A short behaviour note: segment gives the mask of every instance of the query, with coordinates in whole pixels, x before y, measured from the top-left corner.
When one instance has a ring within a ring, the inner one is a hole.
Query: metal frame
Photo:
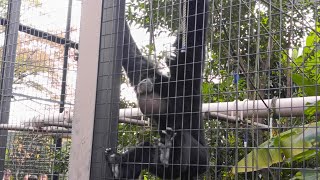
[[[104,152],[106,147],[115,148],[117,143],[117,134],[115,130],[118,125],[120,98],[121,68],[121,64],[123,41],[123,32],[125,19],[124,15],[125,9],[125,0],[105,0],[101,1],[97,0],[91,1],[83,1],[80,34],[80,45],[79,50],[80,57],[78,67],[77,85],[76,92],[75,117],[73,121],[72,138],[72,142],[70,155],[69,175],[69,179],[87,180],[88,179],[99,179],[107,177],[112,178],[111,172],[107,171],[107,165],[104,158]]]
[[[90,179],[114,178],[108,167],[104,157],[105,148],[117,148],[117,131],[119,115],[120,101],[120,88],[122,72],[121,71],[122,66],[121,64],[123,52],[123,33],[125,21],[125,0],[103,0],[103,15],[101,25],[99,66],[98,73],[96,97],[96,106],[94,125],[92,151],[92,157],[90,175]]]
[[[78,49],[78,43],[72,41],[65,38],[60,37],[56,35],[34,28],[21,24],[19,24],[18,30],[21,32],[41,38],[59,44],[63,45],[67,44],[71,47],[70,48]],[[10,23],[9,22],[7,19],[0,17],[0,25],[6,26]]]

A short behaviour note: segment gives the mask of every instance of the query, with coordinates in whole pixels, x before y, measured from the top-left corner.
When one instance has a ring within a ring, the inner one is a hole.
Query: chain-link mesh
[[[34,178],[51,179],[67,179],[68,163],[71,140],[71,125],[73,113],[78,54],[78,46],[81,2],[76,0],[0,0],[0,61],[1,65],[0,104],[0,130],[1,135],[0,168],[2,179],[30,179]]]
[[[103,1],[103,9],[97,83],[97,89],[91,165],[91,179],[106,179],[114,177],[126,179],[160,179],[318,179],[319,148],[318,127],[318,93],[320,42],[319,1],[268,1],[158,0],[128,1]],[[20,0],[0,0],[0,43],[1,48],[0,105],[0,168],[1,176],[17,179],[47,177],[51,179],[67,179],[71,126],[73,114],[75,80],[77,68],[80,9],[80,1]]]

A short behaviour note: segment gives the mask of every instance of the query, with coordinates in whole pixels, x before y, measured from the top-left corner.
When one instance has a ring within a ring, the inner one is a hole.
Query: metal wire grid
[[[197,178],[214,179],[281,179],[318,178],[318,130],[317,119],[319,38],[319,1],[219,1],[209,1],[209,25],[207,31],[206,63],[204,68],[202,89],[203,105],[206,139],[210,153],[210,161],[209,170],[202,176]],[[181,30],[181,1],[126,1],[126,18],[130,25],[130,29],[135,41],[144,56],[154,63],[161,63],[156,68],[167,70],[163,64],[166,55],[172,54],[173,48],[168,45],[174,31]],[[108,100],[104,102],[98,99],[98,104],[106,104],[113,105],[117,103],[121,108],[119,117],[114,116],[110,119],[119,119],[118,134],[113,128],[107,139],[113,139],[118,136],[117,145],[118,152],[123,152],[142,141],[151,140],[156,136],[157,132],[151,128],[152,124],[149,119],[141,115],[135,104],[135,93],[129,85],[125,75],[122,79],[120,102]],[[146,179],[156,179],[144,170],[140,177]],[[118,76],[118,72],[112,71],[112,76],[100,74],[98,78]],[[100,89],[109,91],[115,86],[101,85]],[[118,16],[113,16],[103,22],[108,22],[117,20]],[[120,48],[107,43],[105,48]],[[93,158],[93,163],[100,164],[102,160]],[[107,38],[111,32],[103,32]]]
[[[2,73],[1,100],[0,104],[1,110],[1,147],[2,151],[1,158],[2,164],[0,171],[4,178],[23,179],[32,176],[54,179],[66,179],[68,170],[68,159],[71,140],[70,136],[74,102],[75,80],[77,69],[78,46],[80,14],[80,1],[55,1],[41,0],[37,1],[21,0],[6,0],[0,2],[0,8],[8,11],[1,13],[0,19],[1,25],[1,61]]]

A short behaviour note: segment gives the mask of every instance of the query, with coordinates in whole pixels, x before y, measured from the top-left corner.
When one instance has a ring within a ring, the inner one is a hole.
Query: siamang
[[[153,122],[157,125],[157,129],[161,139],[155,143],[145,141],[133,148],[122,154],[118,154],[110,149],[106,149],[106,161],[110,163],[111,169],[115,178],[126,179],[134,179],[138,178],[142,170],[146,170],[152,174],[164,179],[195,179],[207,170],[209,161],[208,155],[208,151],[204,136],[203,123],[201,112],[202,101],[201,100],[201,90],[203,66],[205,57],[205,45],[207,22],[207,14],[208,4],[207,0],[186,0],[184,7],[186,8],[186,14],[184,15],[185,29],[180,31],[175,42],[175,52],[166,62],[170,70],[170,76],[164,75],[157,70],[156,66],[143,56],[137,47],[131,35],[128,25],[125,23],[124,41],[122,65],[131,83],[135,88],[140,109],[145,115],[151,118]]]

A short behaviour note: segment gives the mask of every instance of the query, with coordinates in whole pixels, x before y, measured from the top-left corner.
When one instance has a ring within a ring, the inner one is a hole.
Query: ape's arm
[[[176,130],[181,129],[190,131],[193,138],[197,139],[201,145],[206,145],[203,128],[203,122],[201,114],[201,105],[202,107],[201,94],[202,78],[203,66],[205,58],[205,45],[207,22],[208,4],[208,0],[190,0],[182,2],[186,2],[186,6],[182,5],[182,7],[187,9],[186,14],[183,15],[186,29],[181,32],[180,33],[176,42],[176,57],[167,62],[170,68],[171,77],[170,81],[176,83],[170,83],[170,87],[175,86],[178,88],[169,88],[169,97],[177,97],[170,102],[169,103],[169,113],[173,115],[174,123],[169,126]],[[184,114],[179,116],[180,112],[184,112]],[[162,92],[166,91],[164,88]]]
[[[123,52],[122,65],[128,76],[130,80],[130,82],[133,86],[137,86],[142,80],[149,78],[154,79],[152,78],[158,77],[160,76],[153,63],[148,61],[141,53],[135,42],[132,37],[130,31],[128,24],[126,22],[124,32],[124,41]]]
[[[177,49],[176,54],[177,58],[172,58],[167,63],[170,68],[170,72],[172,76],[175,80],[193,80],[198,81],[202,76],[202,64],[205,57],[205,40],[207,24],[207,16],[208,4],[207,0],[190,0],[186,2],[187,14],[183,14],[182,18],[188,17],[185,20],[185,27],[187,28],[181,31],[175,43]],[[196,84],[196,88],[200,88],[200,84]]]

